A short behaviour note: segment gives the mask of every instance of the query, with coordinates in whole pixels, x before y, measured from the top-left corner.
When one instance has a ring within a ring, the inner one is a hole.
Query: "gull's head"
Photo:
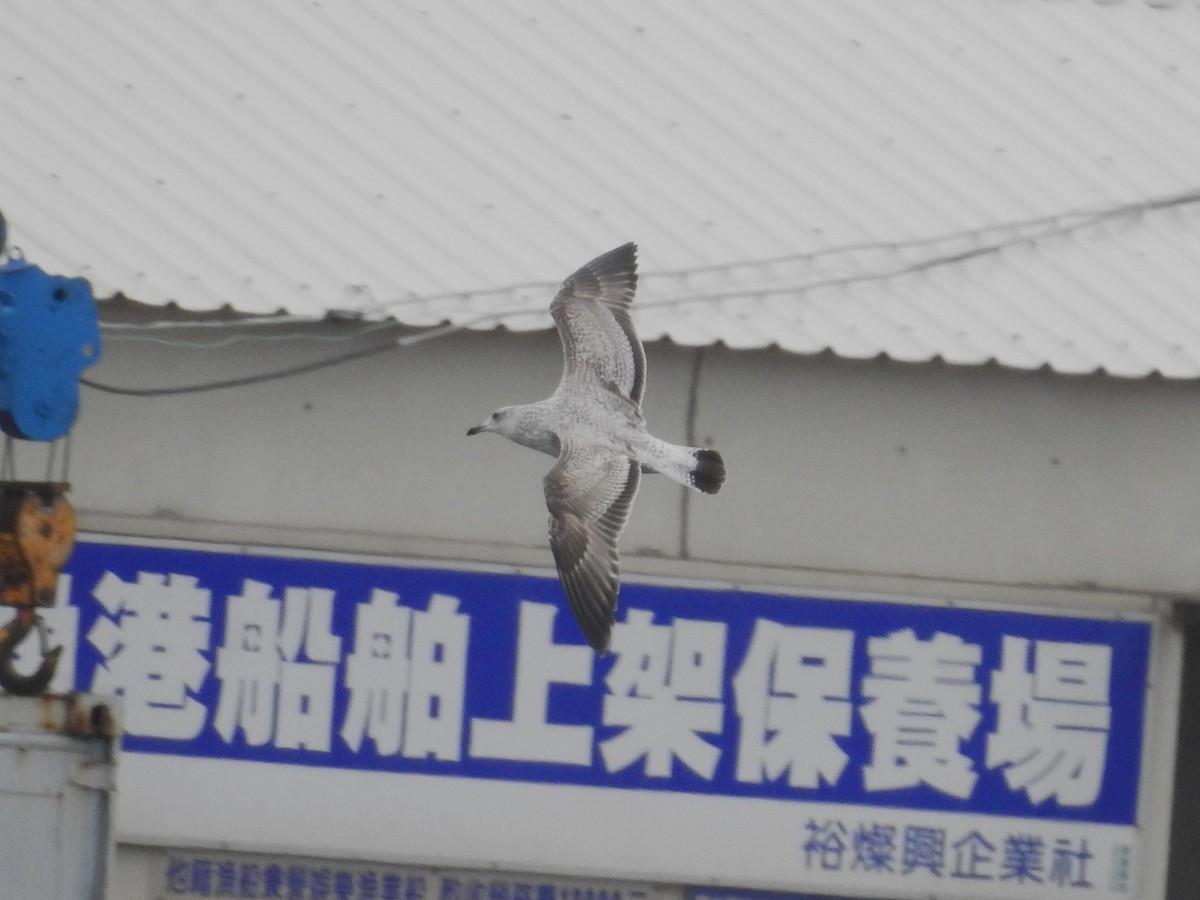
[[[510,438],[518,425],[517,417],[514,413],[514,407],[501,407],[495,411],[483,422],[469,429],[467,433],[469,436],[492,431]]]

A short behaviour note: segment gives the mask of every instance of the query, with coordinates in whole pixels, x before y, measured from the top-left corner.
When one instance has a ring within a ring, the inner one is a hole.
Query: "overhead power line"
[[[903,251],[956,243],[957,248],[925,258],[862,272],[823,277],[787,284],[702,292],[638,303],[638,309],[677,307],[738,297],[763,297],[787,294],[803,295],[819,289],[882,281],[998,254],[1014,246],[1070,234],[1105,222],[1200,203],[1200,189],[1155,199],[1082,210],[898,242],[866,242],[765,259],[646,273],[645,278],[678,277],[799,262],[810,263],[831,257],[869,251]],[[95,390],[115,395],[148,398],[201,393],[249,386],[303,375],[441,338],[516,316],[543,312],[524,305],[482,313],[464,321],[439,325],[416,333],[317,360],[251,375],[173,387],[137,388],[108,385],[84,377],[80,383]],[[394,310],[401,306],[457,298],[506,295],[529,291],[556,290],[559,282],[530,282],[486,289],[427,295],[377,303],[375,311]],[[320,340],[354,340],[400,324],[391,320],[346,336],[323,338],[310,335],[238,336],[211,342],[185,342],[147,336],[140,338],[175,346],[218,348],[240,340],[287,340],[305,337]],[[973,246],[963,246],[964,241],[977,241]]]
[[[398,349],[437,339],[470,327],[472,322],[455,325],[443,325],[415,334],[406,335],[391,341],[306,363],[282,368],[259,374],[234,378],[216,380],[191,385],[157,388],[128,388],[98,383],[86,378],[80,378],[81,384],[99,391],[122,396],[139,397],[156,397],[199,393],[248,386],[297,376],[348,363]]]

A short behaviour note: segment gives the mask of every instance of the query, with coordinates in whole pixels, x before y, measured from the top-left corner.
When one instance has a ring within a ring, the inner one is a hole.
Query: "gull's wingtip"
[[[592,628],[582,628],[585,637],[597,657],[602,657],[608,654],[611,638],[611,624],[602,629]]]
[[[618,273],[636,273],[637,263],[638,247],[636,243],[631,241],[604,253],[589,262],[584,267],[599,276]]]

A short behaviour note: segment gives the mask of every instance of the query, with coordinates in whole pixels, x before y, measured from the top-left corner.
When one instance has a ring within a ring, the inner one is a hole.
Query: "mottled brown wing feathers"
[[[645,388],[646,369],[644,351],[633,325],[630,310],[637,283],[637,249],[634,243],[628,243],[596,258],[582,267],[565,281],[550,307],[563,346],[564,356],[563,383],[568,389],[582,385],[615,385],[622,394],[640,404]]]
[[[550,544],[562,585],[570,606],[588,641],[598,654],[606,651],[615,617],[619,588],[619,560],[617,542],[626,522],[639,483],[640,466],[630,458],[592,448],[575,450],[566,445],[558,462],[546,476],[544,483],[549,519]]]

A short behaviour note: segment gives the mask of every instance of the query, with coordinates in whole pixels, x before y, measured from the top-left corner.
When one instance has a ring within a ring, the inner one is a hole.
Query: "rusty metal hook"
[[[45,691],[53,677],[63,648],[60,646],[49,650],[44,624],[33,608],[26,607],[18,609],[13,619],[0,629],[0,684],[8,693],[23,696],[39,695]],[[14,666],[13,657],[16,648],[36,625],[43,658],[37,670],[29,675],[20,674]]]

